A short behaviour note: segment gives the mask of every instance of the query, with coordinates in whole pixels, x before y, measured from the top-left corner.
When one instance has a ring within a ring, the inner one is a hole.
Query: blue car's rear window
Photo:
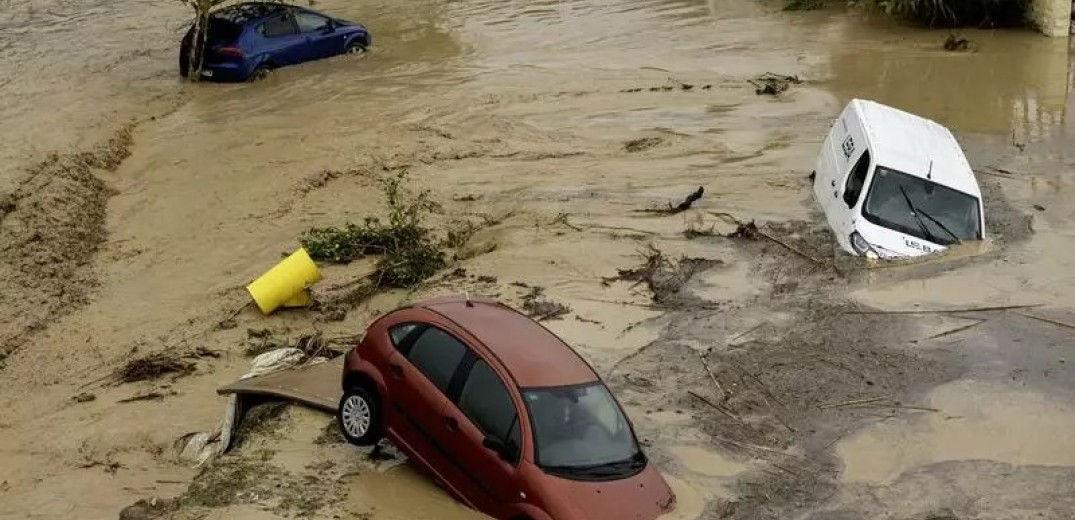
[[[208,28],[207,40],[212,43],[217,43],[226,44],[235,42],[242,33],[242,26],[226,20],[210,18]]]

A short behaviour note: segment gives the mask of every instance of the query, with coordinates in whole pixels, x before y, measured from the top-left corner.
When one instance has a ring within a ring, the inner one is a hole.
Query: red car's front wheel
[[[383,426],[380,411],[380,404],[375,395],[362,387],[353,387],[344,392],[338,408],[337,419],[342,433],[349,442],[356,445],[365,446],[372,445],[378,442],[382,436]]]

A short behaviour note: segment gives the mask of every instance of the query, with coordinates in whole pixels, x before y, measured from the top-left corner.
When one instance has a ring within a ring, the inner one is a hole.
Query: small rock
[[[1043,211],[1045,211],[1046,208],[1043,206],[1038,204],[1034,204],[1033,207],[1036,210],[1040,212]]]

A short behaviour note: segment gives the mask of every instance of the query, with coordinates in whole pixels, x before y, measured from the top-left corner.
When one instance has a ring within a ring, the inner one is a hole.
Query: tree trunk
[[[193,26],[192,37],[188,43],[188,80],[193,81],[199,81],[204,62],[205,45],[207,40],[208,24],[210,9],[212,5],[209,0],[196,0],[190,3],[195,12]]]

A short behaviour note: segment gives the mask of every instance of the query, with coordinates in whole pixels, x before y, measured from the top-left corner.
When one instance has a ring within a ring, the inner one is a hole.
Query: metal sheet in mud
[[[270,396],[295,401],[327,412],[335,412],[342,393],[340,381],[344,357],[340,356],[335,359],[315,365],[278,372],[262,376],[241,380],[218,389],[217,393],[223,395],[234,394]]]

